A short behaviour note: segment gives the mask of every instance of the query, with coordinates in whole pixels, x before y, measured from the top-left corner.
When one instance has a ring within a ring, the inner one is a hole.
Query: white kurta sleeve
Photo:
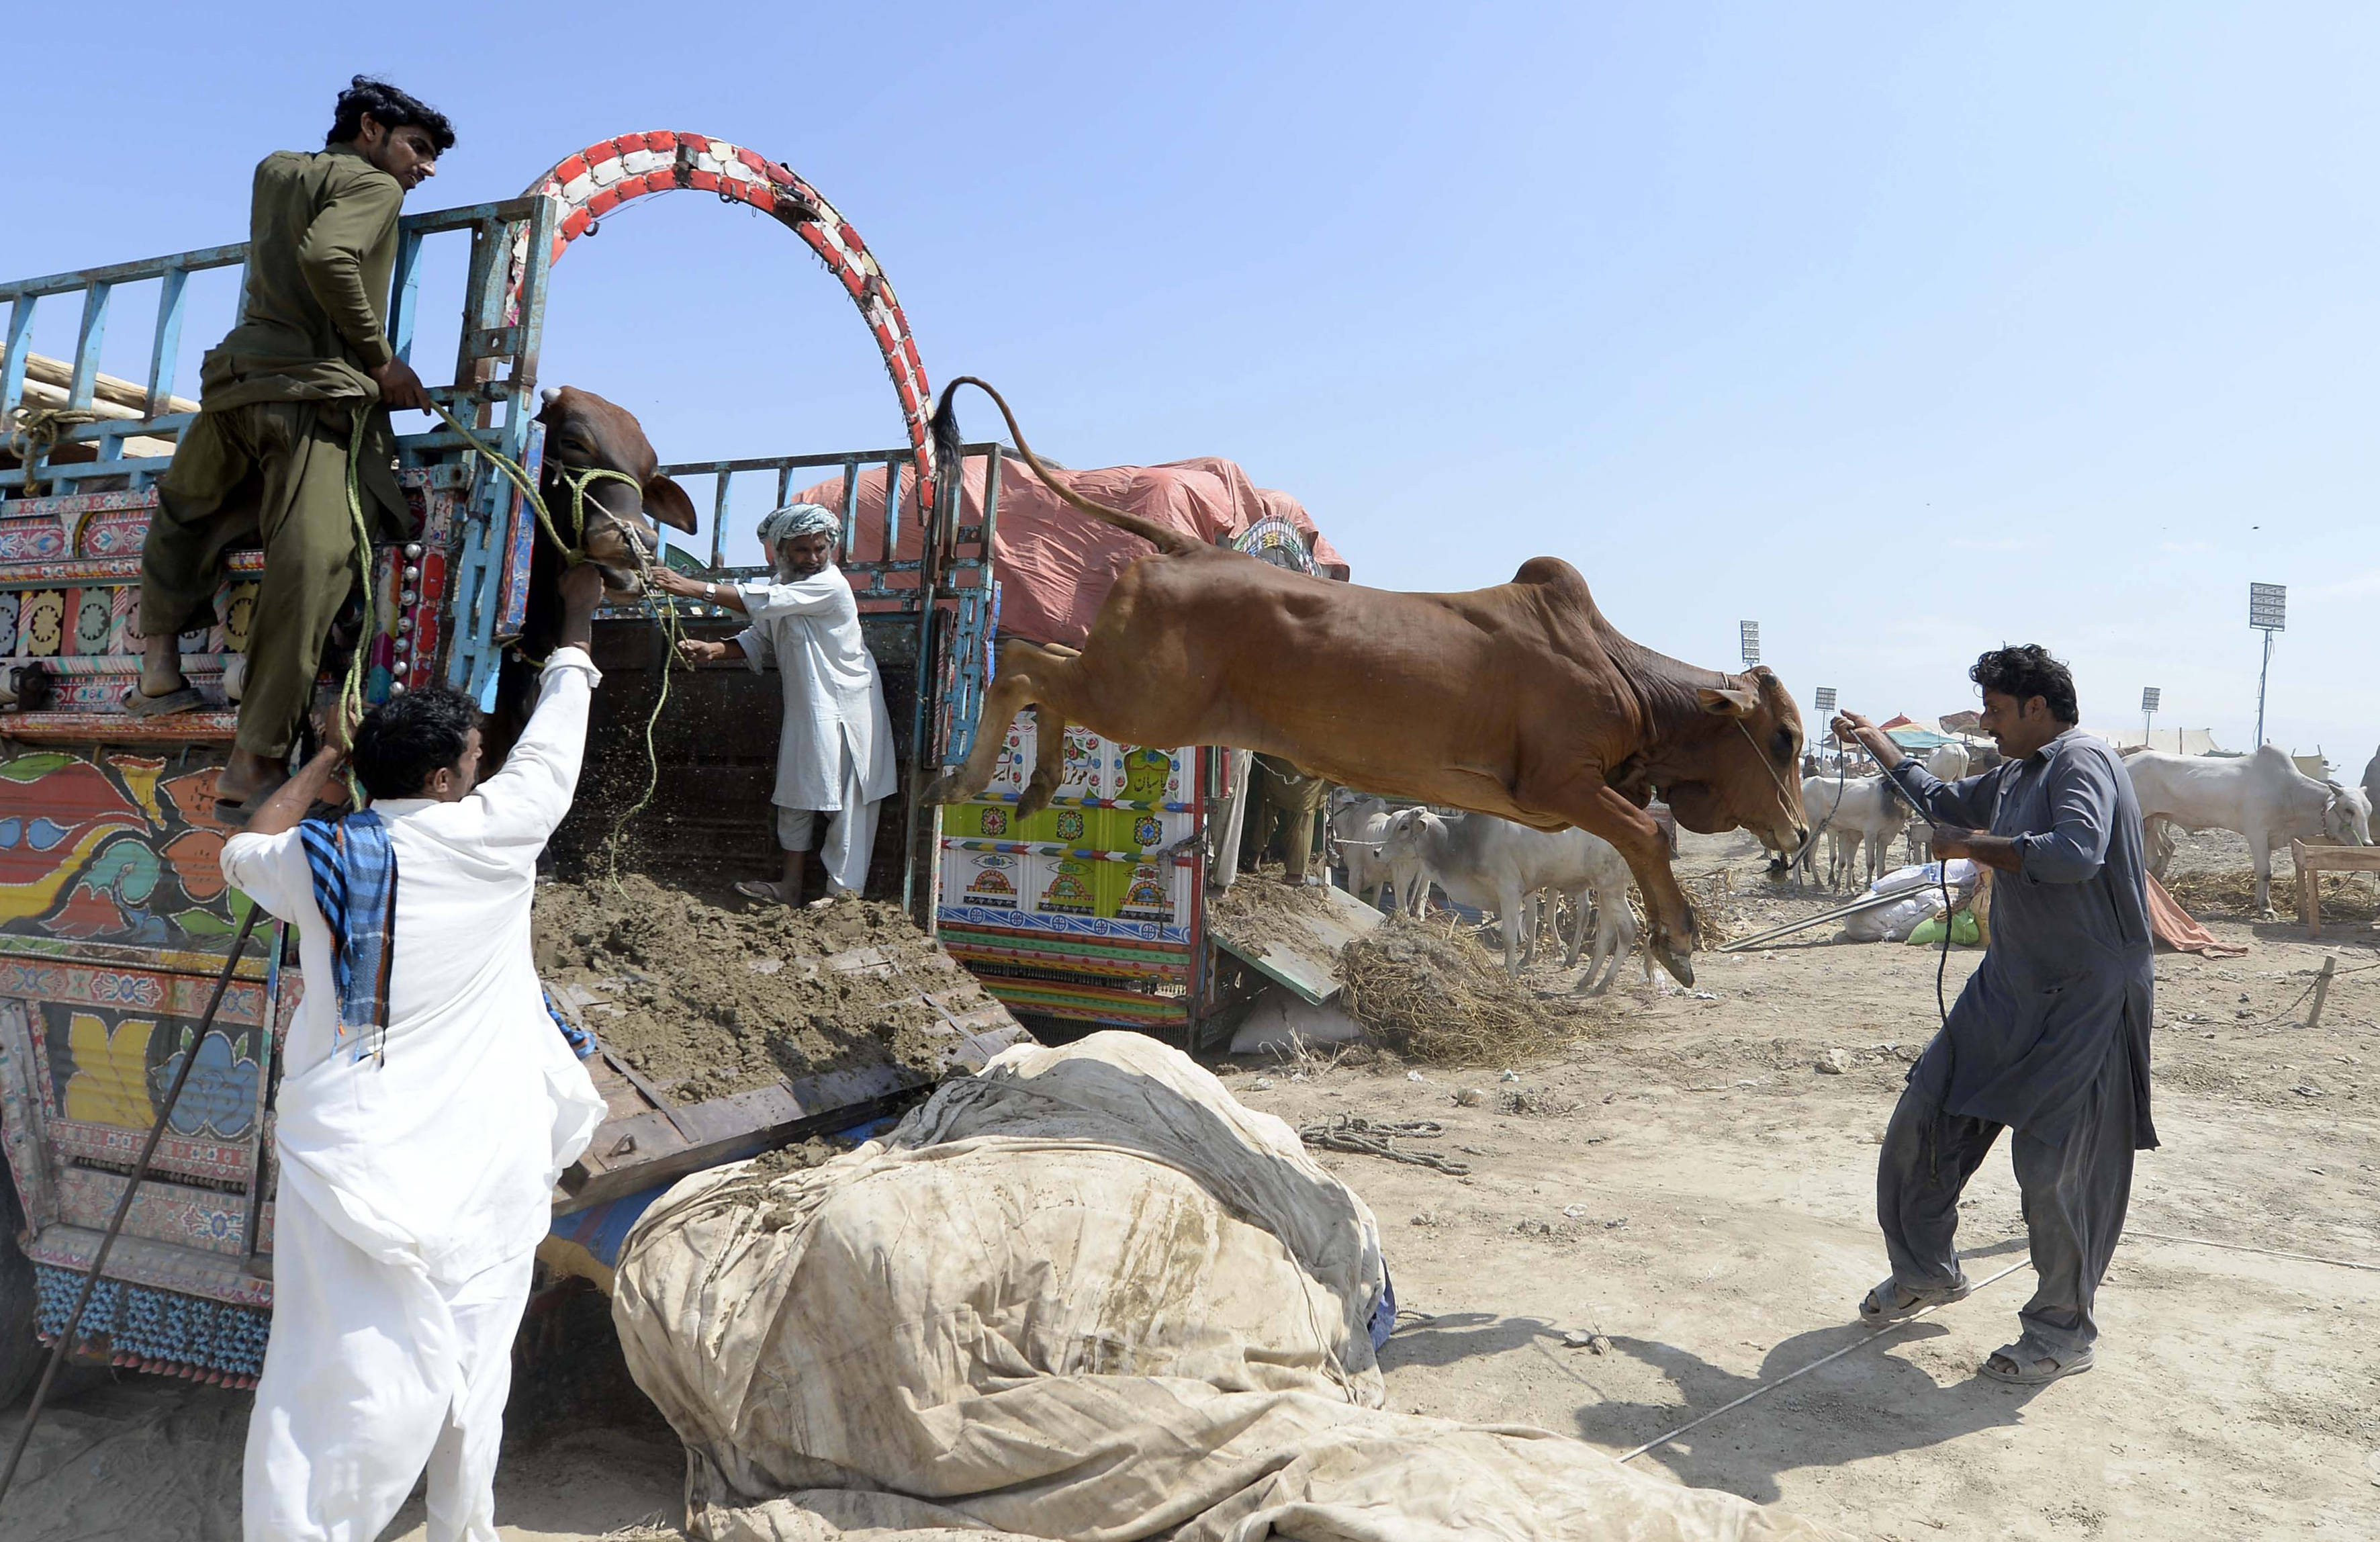
[[[221,853],[220,867],[226,882],[253,900],[277,919],[293,924],[318,919],[320,914],[313,901],[311,872],[298,832],[294,829],[273,836],[245,832],[230,835]]]
[[[756,623],[791,615],[832,616],[846,612],[856,615],[856,604],[849,582],[837,567],[829,565],[814,576],[794,582],[747,581],[736,586],[749,614]]]
[[[739,646],[749,669],[755,673],[761,673],[771,661],[773,651],[767,630],[757,624],[737,634],[731,640]]]
[[[555,650],[541,672],[539,701],[521,736],[509,754],[502,770],[470,795],[482,809],[481,839],[492,845],[529,845],[541,848],[569,810],[583,758],[591,690],[601,677],[584,650],[567,647]]]

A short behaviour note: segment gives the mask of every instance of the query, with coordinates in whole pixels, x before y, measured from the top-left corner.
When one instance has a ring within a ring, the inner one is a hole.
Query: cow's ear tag
[[[1706,713],[1741,718],[1751,715],[1757,706],[1756,697],[1753,691],[1738,686],[1725,687],[1702,687],[1697,691],[1700,708]]]

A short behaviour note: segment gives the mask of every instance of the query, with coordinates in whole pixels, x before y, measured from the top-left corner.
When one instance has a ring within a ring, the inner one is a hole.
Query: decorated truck
[[[979,800],[941,808],[934,924],[942,944],[1017,1014],[1068,1023],[1142,1028],[1190,1048],[1228,1019],[1247,992],[1242,967],[1210,923],[1208,893],[1228,883],[1236,845],[1232,814],[1246,794],[1245,758],[1208,747],[1139,747],[1109,741],[1077,723],[1064,728],[1062,785],[1048,807],[1024,818],[1016,807],[1035,761],[1038,715],[1028,709],[1008,724],[982,726],[1005,735],[995,779]],[[1081,515],[1018,461],[1005,455],[968,460],[953,490],[961,528],[981,529],[994,557],[991,634],[1080,647],[1116,575],[1149,550],[1143,541]],[[1205,457],[1160,465],[1052,471],[1072,492],[1298,571],[1343,580],[1349,569],[1302,506],[1288,494],[1257,487],[1232,461]],[[823,481],[796,495],[823,503],[845,498],[864,546],[885,538],[887,474],[870,469],[851,480]],[[889,550],[917,556],[914,536],[901,535]]]
[[[228,245],[0,285],[9,313],[0,385],[7,453],[0,457],[0,1395],[12,1398],[37,1367],[36,1342],[69,1333],[79,1352],[145,1369],[243,1386],[260,1371],[273,1293],[273,1099],[277,1045],[304,989],[293,936],[261,927],[203,1039],[197,1024],[249,903],[223,883],[213,779],[229,746],[261,554],[234,552],[212,624],[180,638],[204,710],[134,721],[117,704],[137,675],[139,558],[159,478],[198,405],[175,393],[189,276],[243,264],[245,247]],[[752,151],[699,134],[655,131],[604,140],[560,161],[514,200],[405,216],[387,330],[400,355],[414,355],[424,249],[439,241],[468,244],[455,387],[435,393],[468,426],[401,436],[398,476],[420,524],[416,540],[371,552],[375,610],[357,622],[370,700],[441,680],[492,701],[501,658],[524,622],[536,518],[483,447],[539,471],[538,369],[551,267],[621,203],[683,189],[760,211],[800,240],[849,295],[889,373],[906,442],[890,448],[671,464],[667,471],[715,479],[709,559],[674,549],[662,559],[705,573],[722,570],[731,484],[773,478],[775,493],[830,471],[847,491],[842,550],[884,679],[905,769],[929,772],[965,758],[989,664],[997,492],[970,516],[931,454],[927,379],[903,309],[858,232],[803,177]],[[577,809],[553,844],[556,862],[581,861],[654,773],[669,783],[644,816],[642,850],[662,867],[718,868],[748,852],[765,820],[778,710],[775,682],[736,668],[676,673],[652,613],[619,608],[598,620],[596,656],[605,674]],[[613,1114],[555,1197],[558,1231],[600,1252],[658,1186],[699,1168],[878,1117],[934,1077],[935,1066],[887,1062],[683,1104],[605,1051],[589,1062]],[[870,893],[896,895],[922,927],[933,924],[942,856],[935,818],[910,793],[887,808]],[[191,1075],[79,1322],[65,1320],[161,1103],[187,1058]],[[1022,1033],[997,1003],[953,1013],[929,991],[941,1066],[975,1065]],[[112,310],[154,297],[145,379],[119,379],[100,370]],[[889,515],[862,540],[851,503],[864,477],[884,487]],[[37,352],[36,311],[71,313],[71,343]],[[694,614],[688,630],[723,636],[725,617]],[[967,464],[996,468],[993,446],[971,445]],[[666,678],[672,707],[647,729]]]

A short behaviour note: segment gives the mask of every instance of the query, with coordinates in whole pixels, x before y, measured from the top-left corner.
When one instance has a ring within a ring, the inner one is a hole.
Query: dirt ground
[[[1415,1069],[1385,1062],[1226,1063],[1226,1082],[1244,1101],[1298,1123],[1337,1113],[1441,1122],[1444,1136],[1415,1145],[1470,1163],[1465,1177],[1358,1154],[1324,1159],[1378,1212],[1405,1323],[1382,1355],[1393,1407],[1574,1434],[1616,1455],[1844,1346],[1864,1346],[1639,1459],[1638,1467],[1786,1506],[1863,1536],[1896,1538],[2370,1538],[2380,1527],[2380,1271],[2162,1239],[2179,1236],[2380,1266],[2380,948],[2369,923],[2338,924],[2311,947],[2300,925],[2206,914],[2212,931],[2252,951],[2238,960],[2159,956],[2155,1111],[2165,1147],[2140,1156],[2129,1232],[2098,1302],[2104,1337],[2093,1373],[2031,1391],[1979,1381],[1973,1367],[2014,1333],[2029,1269],[1870,1344],[1851,1307],[1886,1270],[1872,1216],[1874,1149],[1909,1061],[1935,1029],[1934,953],[1896,944],[1829,945],[1823,930],[1763,953],[1699,956],[1697,990],[1644,991],[1633,961],[1590,1038],[1533,1065]],[[23,1491],[0,1516],[0,1538],[233,1536],[244,1402],[231,1394],[137,1378],[84,1386],[36,1442]],[[575,1351],[585,1375],[525,1379],[497,1494],[507,1537],[589,1538],[678,1517],[678,1457],[670,1434],[613,1376],[600,1341]],[[2005,1159],[1994,1159],[1971,1188],[1962,1238],[1976,1279],[2024,1259],[2022,1220]],[[1815,911],[1825,896],[1766,895],[1749,843],[1688,837],[1681,872],[1729,871],[1731,925]],[[2341,969],[2318,1028],[2302,1027],[2313,969],[2331,953]],[[2203,839],[2184,845],[2184,862],[2237,867],[2245,854]],[[1947,988],[1955,993],[1977,955],[1953,952]],[[422,1536],[419,1499],[388,1536]],[[1530,983],[1561,990],[1567,977],[1542,967]],[[168,1512],[194,1522],[169,1533],[152,1523]]]

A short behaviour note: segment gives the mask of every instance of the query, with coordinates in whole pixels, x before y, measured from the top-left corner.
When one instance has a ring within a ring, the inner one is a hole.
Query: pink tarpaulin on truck
[[[1152,549],[1146,543],[1064,504],[1022,461],[1010,456],[1002,464],[995,540],[995,576],[1002,588],[1000,631],[1038,641],[1080,646],[1118,573]],[[1268,514],[1284,519],[1304,534],[1325,576],[1344,579],[1350,569],[1294,497],[1254,485],[1236,463],[1215,456],[1165,464],[1052,472],[1081,496],[1178,528],[1205,543],[1236,534]],[[864,561],[883,555],[885,472],[880,467],[859,474],[856,556]],[[915,490],[905,478],[895,558],[915,559],[920,555]],[[968,458],[963,484],[963,523],[980,522],[987,461]],[[844,479],[839,475],[797,492],[795,498],[842,511]]]

